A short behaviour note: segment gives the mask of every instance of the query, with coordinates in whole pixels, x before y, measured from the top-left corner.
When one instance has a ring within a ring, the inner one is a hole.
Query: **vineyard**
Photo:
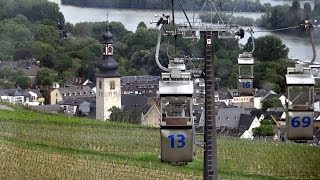
[[[130,179],[202,179],[202,151],[199,147],[195,161],[186,166],[171,166],[166,163],[161,163],[159,158],[160,150],[159,129],[150,128],[127,124],[121,124],[69,117],[35,112],[26,110],[20,107],[15,107],[15,112],[0,110],[0,179]],[[320,161],[320,148],[298,144],[242,140],[224,137],[219,137],[218,142],[219,179],[320,179],[320,173],[317,165]]]

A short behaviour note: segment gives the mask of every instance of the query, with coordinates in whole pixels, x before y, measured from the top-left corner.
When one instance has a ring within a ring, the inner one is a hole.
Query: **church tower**
[[[121,87],[120,74],[117,72],[118,66],[117,62],[113,59],[113,36],[108,27],[105,33],[104,32],[102,46],[103,44],[103,55],[102,59],[98,64],[99,73],[96,74],[96,119],[105,120],[109,119],[111,112],[109,111],[113,106],[121,108]]]

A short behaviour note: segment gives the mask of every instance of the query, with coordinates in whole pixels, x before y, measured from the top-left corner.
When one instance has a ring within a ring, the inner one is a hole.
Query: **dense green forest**
[[[320,11],[320,1],[314,1],[314,8],[312,9],[311,5],[308,1],[302,5],[301,4],[298,0],[293,0],[291,6],[277,6],[270,8],[270,10],[258,20],[257,25],[263,27],[270,29],[274,29],[298,26],[303,23],[304,20],[307,19],[313,20],[318,17],[318,21],[319,21]],[[295,29],[286,31],[292,34],[296,34],[300,36],[304,34],[303,29],[304,28],[300,28],[300,30]],[[319,27],[314,34],[319,38],[320,38]],[[313,24],[315,23],[314,21]]]
[[[71,76],[77,76],[90,79],[95,81],[94,75],[97,71],[96,64],[101,58],[101,38],[107,26],[107,22],[84,23],[80,23],[73,25],[69,23],[65,23],[57,5],[44,0],[18,0],[12,1],[0,0],[0,7],[7,10],[1,12],[0,26],[1,46],[0,61],[21,61],[33,58],[40,62],[40,67],[51,68],[41,70],[37,76],[37,84],[48,86],[54,81],[59,81]],[[137,32],[132,32],[127,30],[124,25],[118,22],[110,22],[109,25],[114,36],[115,58],[119,65],[119,70],[122,76],[131,75],[142,75],[146,74],[159,75],[160,71],[155,62],[154,57],[158,29],[154,28],[149,28],[142,22],[137,25]],[[273,36],[267,36],[256,39],[256,50],[254,54],[257,61],[255,68],[255,84],[257,88],[262,88],[273,89],[277,91],[284,91],[284,79],[285,69],[291,62],[287,61],[288,49],[282,44],[281,40]],[[216,75],[221,79],[219,87],[224,88],[236,87],[237,65],[236,65],[238,54],[245,51],[238,46],[238,40],[219,40],[215,41]],[[163,37],[162,45],[160,53],[160,58],[163,63],[168,61],[167,54],[178,57],[188,56],[195,57],[203,57],[203,52],[204,44],[202,39],[196,40],[184,39],[180,37],[175,38],[171,37]],[[0,85],[6,84],[8,86],[12,85],[17,82],[27,88],[29,84],[25,75],[18,70],[1,67],[0,79]],[[245,47],[250,49],[250,43]],[[272,56],[269,55],[272,48]],[[33,12],[36,8],[38,12]],[[52,74],[52,69],[56,72]],[[267,44],[261,43],[267,41]]]
[[[61,0],[61,3],[75,6],[88,7],[121,8],[130,9],[128,8],[141,9],[170,9],[172,6],[171,1],[165,0],[130,0],[126,1],[120,0]],[[265,12],[268,7],[270,7],[270,4],[261,4],[260,1],[241,0],[238,6],[238,11],[247,12]],[[226,0],[222,1],[213,1],[214,5],[220,10],[225,11],[232,11],[237,3],[237,0]],[[183,7],[187,10],[192,10],[194,9],[199,10],[202,8],[205,1],[201,0],[196,0],[192,1],[188,0],[181,0]],[[207,2],[209,6],[205,6],[204,10],[210,10],[210,7],[212,7],[211,2]],[[175,1],[175,6],[177,9],[181,9],[181,7],[178,3],[178,1]]]

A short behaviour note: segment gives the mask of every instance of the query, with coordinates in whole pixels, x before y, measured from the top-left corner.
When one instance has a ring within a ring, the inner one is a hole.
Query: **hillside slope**
[[[165,163],[161,163],[159,157],[160,152],[159,141],[159,130],[135,125],[110,123],[84,119],[28,111],[19,107],[15,107],[15,112],[0,110],[0,161],[5,163],[0,164],[0,178],[24,178],[33,177],[37,179],[50,178],[67,179],[73,178],[112,179],[202,179],[202,150],[198,149],[197,159],[193,162],[186,166],[171,166]],[[224,179],[238,178],[243,179],[273,179],[282,178],[319,179],[320,175],[317,165],[320,160],[320,148],[294,144],[282,143],[272,143],[257,141],[249,141],[230,138],[220,137],[218,141],[218,156],[220,177]]]

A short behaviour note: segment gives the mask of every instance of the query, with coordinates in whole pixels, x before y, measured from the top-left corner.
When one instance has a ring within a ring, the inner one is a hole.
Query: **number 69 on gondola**
[[[315,81],[314,77],[311,73],[310,68],[303,68],[301,65],[297,64],[295,68],[287,68],[286,80],[287,90],[287,119],[286,123],[287,129],[287,136],[288,140],[312,140],[314,133],[314,89]]]

